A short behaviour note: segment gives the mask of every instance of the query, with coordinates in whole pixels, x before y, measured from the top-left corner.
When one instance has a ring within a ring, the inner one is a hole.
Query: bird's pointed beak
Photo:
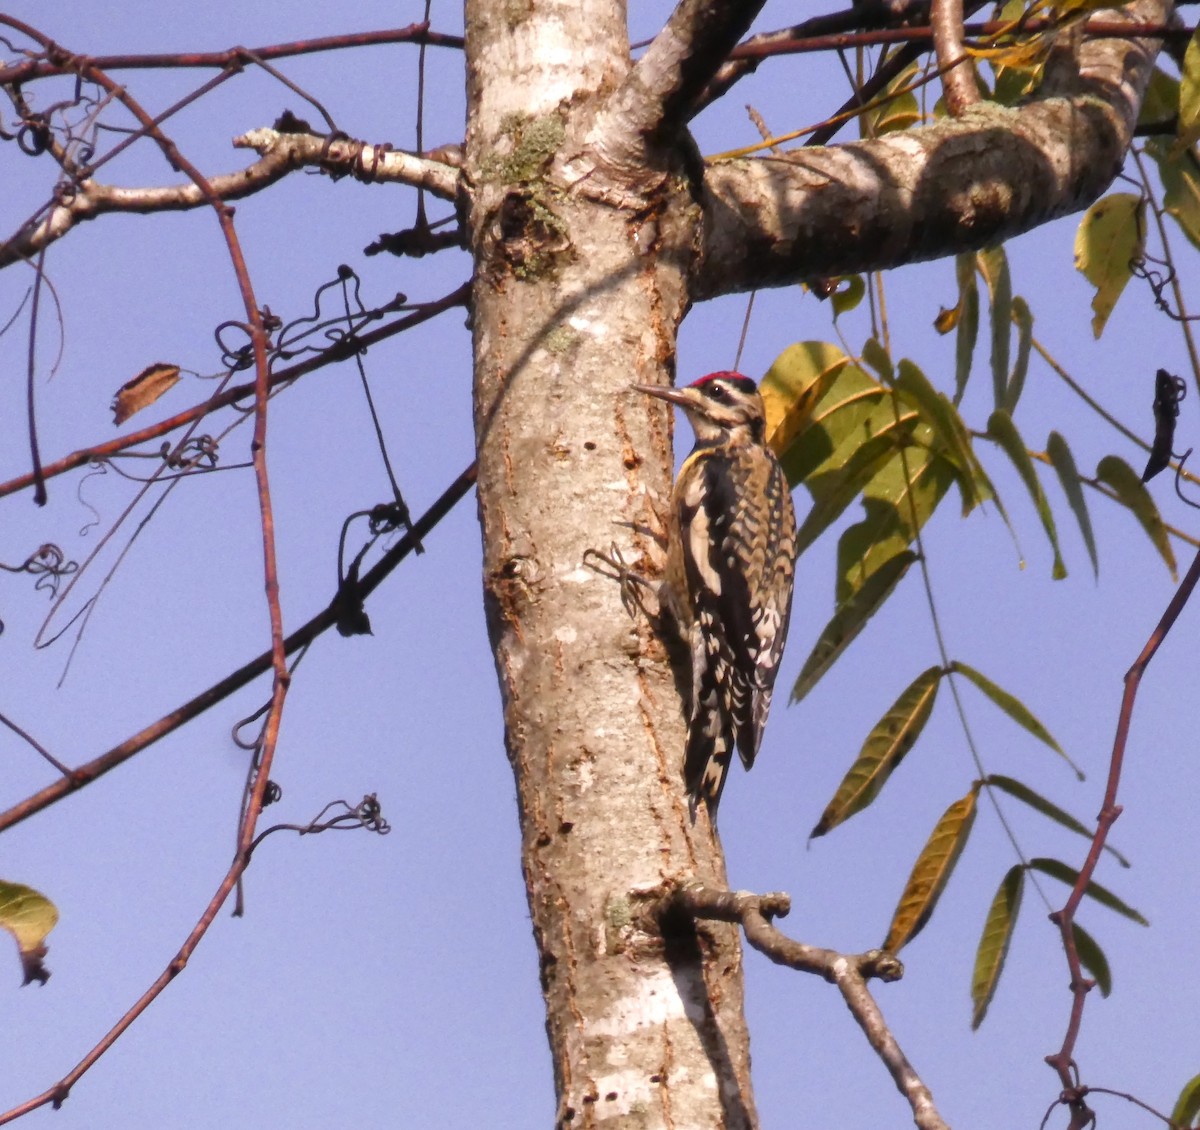
[[[660,386],[640,384],[632,384],[632,389],[679,406],[685,408],[691,405],[691,399],[685,391],[668,386]]]

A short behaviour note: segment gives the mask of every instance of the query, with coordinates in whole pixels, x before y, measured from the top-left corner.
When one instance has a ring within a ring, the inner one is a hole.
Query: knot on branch
[[[663,903],[672,909],[684,911],[695,918],[706,918],[743,924],[748,915],[757,915],[768,920],[777,917],[785,917],[791,910],[790,896],[779,891],[760,895],[747,891],[733,891],[709,887],[700,880],[692,879],[671,887],[663,898]]]
[[[887,983],[898,981],[903,977],[904,971],[903,964],[897,956],[884,950],[874,949],[858,956],[858,973],[865,979],[878,979]]]

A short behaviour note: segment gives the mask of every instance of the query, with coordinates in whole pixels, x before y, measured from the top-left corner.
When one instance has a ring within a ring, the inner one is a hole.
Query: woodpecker
[[[794,510],[786,478],[773,452],[766,444],[764,403],[753,379],[732,371],[710,373],[682,389],[634,384],[634,389],[681,407],[695,432],[695,446],[680,469],[672,491],[669,516],[666,578],[660,592],[660,603],[677,622],[691,656],[691,701],[684,774],[693,818],[702,799],[714,820],[734,746],[748,770],[758,752],[789,625],[793,586],[796,533]]]

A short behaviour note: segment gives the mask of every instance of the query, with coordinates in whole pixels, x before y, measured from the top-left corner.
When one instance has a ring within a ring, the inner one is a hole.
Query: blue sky
[[[287,704],[274,775],[285,794],[264,821],[306,822],[331,800],[377,793],[393,832],[269,837],[246,878],[247,917],[221,916],[185,971],[79,1086],[61,1111],[34,1113],[28,1125],[180,1128],[287,1123],[303,1130],[349,1119],[403,1126],[545,1126],[553,1116],[552,1082],[519,859],[515,803],[480,601],[479,530],[468,498],[369,603],[373,637],[323,637],[300,666]],[[245,764],[228,731],[267,696],[261,681],[94,785],[0,838],[0,875],[38,887],[60,906],[47,986],[19,989],[15,956],[0,984],[0,1111],[44,1089],[72,1067],[172,958],[230,862]],[[1093,500],[1102,567],[1098,585],[1061,493],[1046,479],[1071,577],[1052,582],[1049,550],[1022,489],[994,451],[983,451],[1016,525],[1025,567],[995,509],[960,520],[949,502],[925,535],[931,576],[950,651],[1023,698],[1089,775],[1081,786],[1061,762],[965,687],[971,723],[990,771],[1017,776],[1089,822],[1099,805],[1123,676],[1172,592],[1167,572],[1128,514]],[[911,863],[940,813],[975,777],[949,698],[874,807],[811,846],[806,837],[870,727],[918,671],[938,661],[925,600],[915,572],[851,651],[799,707],[779,699],[753,776],[736,771],[722,803],[722,833],[735,886],[793,894],[788,930],[807,941],[857,951],[879,943]],[[256,654],[268,641],[252,476],[236,470],[185,481],[146,529],[104,593],[60,689],[69,642],[36,652],[30,644],[50,606],[26,579],[0,574],[0,708],[69,764],[87,760]],[[1197,863],[1191,758],[1198,709],[1187,663],[1195,618],[1187,611],[1141,689],[1114,840],[1135,864],[1097,874],[1152,919],[1150,931],[1089,906],[1082,919],[1113,963],[1115,995],[1089,1001],[1078,1057],[1087,1082],[1132,1092],[1164,1110],[1195,1071],[1195,981],[1169,975],[1195,949]],[[1042,1057],[1058,1048],[1070,1005],[1061,948],[1032,889],[998,995],[982,1031],[969,1032],[971,963],[984,914],[1012,853],[987,805],[935,919],[905,953],[907,977],[878,994],[899,1039],[953,1126],[1033,1125],[1058,1091]],[[214,325],[242,313],[213,218],[201,213],[150,218],[102,217],[51,249],[46,264],[64,308],[63,361],[49,377],[58,331],[45,321],[38,395],[42,452],[48,459],[113,433],[107,405],[118,386],[153,361],[215,373]],[[334,588],[337,536],[344,516],[388,497],[355,372],[346,364],[308,377],[272,403],[269,444],[288,628],[325,606]],[[468,277],[461,253],[419,262],[362,257],[367,242],[412,223],[411,192],[299,174],[236,210],[259,298],[290,320],[344,262],[360,273],[369,302],[436,299]],[[765,1127],[902,1125],[908,1114],[832,988],[748,955],[747,976],[757,1098]],[[1010,243],[1015,287],[1034,307],[1037,334],[1094,396],[1147,435],[1155,367],[1188,372],[1178,329],[1131,287],[1099,344],[1090,338],[1090,293],[1071,267],[1071,220]],[[365,360],[400,482],[419,513],[472,460],[469,341],[459,309],[368,353]],[[73,50],[94,54],[257,45],[414,21],[420,6],[363,2],[350,18],[282,0],[249,7],[221,1],[174,11],[132,0],[109,12],[74,1],[8,7]],[[416,49],[401,45],[285,64],[352,136],[412,145]],[[780,132],[811,122],[844,97],[836,61],[808,56],[769,63],[695,126],[707,153],[756,139],[742,107],[751,101]],[[129,482],[77,473],[53,481],[44,511],[24,496],[0,499],[0,560],[12,562],[47,540],[81,560],[98,543],[90,506],[108,527],[133,495]],[[208,172],[245,164],[228,139],[303,104],[267,77],[249,73],[183,114],[172,130],[183,151]],[[943,389],[953,382],[953,342],[932,333],[933,316],[954,298],[953,266],[945,262],[890,273],[886,280],[895,354],[912,356]],[[1061,429],[1086,473],[1110,450],[1141,460],[1036,360],[1016,420],[1033,448]],[[833,337],[828,307],[795,290],[759,295],[741,367],[757,377],[791,341]],[[835,532],[802,558],[784,687],[788,686],[832,609]],[[680,337],[680,376],[732,364],[746,299],[696,307]],[[0,337],[0,479],[24,472],[23,335]],[[430,52],[428,145],[461,137],[464,101],[457,55]],[[7,229],[45,198],[52,171],[3,147]],[[0,733],[4,807],[47,783],[49,770],[24,747]],[[1085,842],[1008,806],[1026,852],[1082,863]],[[104,174],[119,184],[172,181],[159,155],[140,145]],[[196,75],[127,74],[130,89],[156,109],[190,88]],[[982,429],[991,403],[983,345],[963,414]],[[13,268],[0,277],[0,313],[6,321],[32,276]],[[210,385],[190,376],[161,402],[164,415],[201,399]],[[634,38],[650,34],[668,9],[647,3],[634,13]],[[1161,478],[1153,490],[1173,521],[1197,528]],[[240,462],[249,439],[245,427],[224,441],[224,461]],[[64,609],[68,618],[104,575],[99,563]],[[758,26],[793,23],[796,9],[771,3]],[[1195,396],[1184,402],[1180,436],[1195,433]],[[459,11],[434,11],[434,26],[454,31]],[[859,344],[867,323],[853,314],[842,328]],[[1122,1126],[1150,1120],[1119,1107]]]

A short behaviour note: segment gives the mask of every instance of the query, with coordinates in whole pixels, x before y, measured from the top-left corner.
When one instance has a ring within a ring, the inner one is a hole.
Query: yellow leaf
[[[829,342],[807,341],[791,345],[776,359],[760,384],[766,415],[766,432],[768,445],[777,453],[783,453],[807,424],[813,408],[830,383],[849,362],[849,358],[841,348]]]
[[[16,940],[24,972],[24,984],[34,980],[44,983],[50,975],[41,963],[46,953],[45,938],[58,922],[58,911],[54,904],[38,891],[24,885],[0,880],[0,928],[10,933]]]
[[[1179,116],[1181,101],[1181,82],[1157,66],[1152,72],[1144,95],[1139,116],[1139,124],[1161,124]],[[1195,110],[1200,111],[1200,90],[1193,94],[1198,104]]]
[[[1089,208],[1078,228],[1075,243],[1075,266],[1097,290],[1092,302],[1094,314],[1092,325],[1094,336],[1099,338],[1116,303],[1132,274],[1131,263],[1142,256],[1144,241],[1144,200],[1136,194],[1118,193],[1103,198]]]
[[[1194,147],[1183,147],[1156,137],[1147,143],[1146,151],[1157,163],[1164,190],[1163,205],[1168,214],[1172,216],[1193,246],[1200,248],[1200,164]]]
[[[961,300],[959,304],[951,308],[941,307],[933,323],[936,332],[941,335],[947,334],[958,325],[961,314],[962,305]]]
[[[914,866],[896,909],[883,949],[895,954],[919,933],[931,916],[968,838],[976,813],[977,785],[964,797],[951,804],[939,820]]]
[[[881,99],[876,99],[880,104],[864,111],[862,115],[862,133],[864,137],[878,136],[887,133],[910,128],[921,120],[920,108],[915,96],[909,88],[917,74],[917,63],[914,62],[889,83]]]
[[[1178,581],[1176,560],[1170,542],[1170,538],[1157,507],[1139,475],[1121,457],[1109,455],[1102,458],[1097,466],[1096,477],[1116,494],[1118,500],[1130,510],[1139,522],[1169,569],[1173,583]]]

